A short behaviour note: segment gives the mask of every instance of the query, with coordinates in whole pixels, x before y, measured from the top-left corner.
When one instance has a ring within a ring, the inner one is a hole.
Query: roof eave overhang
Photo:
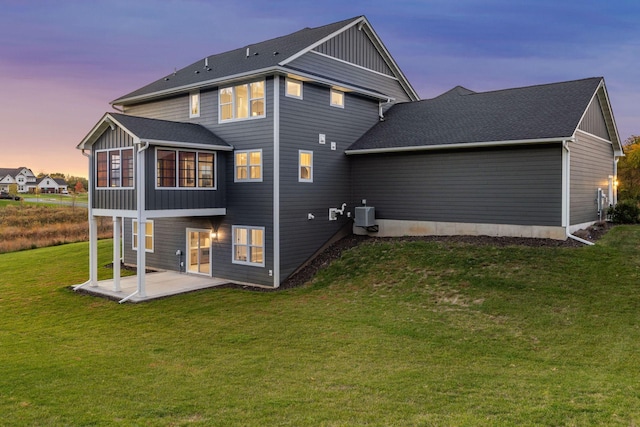
[[[380,148],[348,150],[344,151],[346,155],[375,154],[409,152],[416,151],[434,151],[458,149],[480,148],[491,147],[499,147],[519,145],[547,144],[560,143],[564,141],[572,141],[575,139],[572,137],[561,137],[534,139],[518,140],[496,141],[478,142],[458,143],[435,145],[411,146]]]
[[[226,151],[233,151],[233,146],[225,145],[217,145],[197,143],[176,141],[166,140],[160,140],[140,138],[141,143],[149,143],[150,145],[159,146],[179,148],[185,148],[205,150]]]

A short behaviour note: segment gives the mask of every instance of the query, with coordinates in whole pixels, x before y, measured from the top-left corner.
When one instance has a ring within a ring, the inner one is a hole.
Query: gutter
[[[578,237],[574,235],[569,232],[570,220],[570,157],[570,153],[569,142],[575,141],[573,138],[571,139],[566,139],[562,141],[562,146],[564,150],[566,150],[567,155],[566,168],[567,177],[566,184],[566,225],[566,237],[584,244],[586,245],[593,246],[594,243],[584,239]]]

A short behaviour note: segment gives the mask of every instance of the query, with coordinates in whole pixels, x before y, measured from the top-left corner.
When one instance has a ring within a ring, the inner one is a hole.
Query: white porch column
[[[145,150],[149,147],[148,143],[143,143],[139,139],[133,143],[139,148],[136,151],[137,174],[136,172],[136,202],[137,214],[136,218],[138,226],[137,241],[137,292],[139,297],[146,298],[146,240],[145,236],[146,224],[146,217],[145,194],[146,189],[145,170]]]
[[[98,264],[97,231],[97,221],[96,216],[90,215],[89,220],[89,259],[90,267],[89,276],[90,286],[97,286],[98,282]]]
[[[121,289],[120,283],[121,273],[120,265],[121,249],[121,225],[122,221],[121,218],[116,216],[117,217],[113,217],[113,290],[118,293]]]

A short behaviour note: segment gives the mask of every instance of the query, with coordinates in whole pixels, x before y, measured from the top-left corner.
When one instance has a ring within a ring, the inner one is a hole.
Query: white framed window
[[[122,149],[102,150],[96,151],[96,155],[95,180],[97,188],[134,188],[134,156],[132,148],[124,148]]]
[[[265,105],[265,80],[235,86],[222,88],[219,91],[219,122],[262,118],[266,116]]]
[[[234,167],[235,171],[234,176],[234,182],[262,182],[262,149],[258,150],[244,150],[235,152],[234,161]]]
[[[299,182],[313,182],[313,152],[311,151],[299,150]]]
[[[189,104],[190,102],[189,109],[189,117],[192,118],[200,117],[200,92],[191,92],[189,98]]]
[[[303,99],[303,82],[301,81],[289,78],[286,78],[286,87],[285,96],[299,99]]]
[[[154,252],[154,224],[153,220],[147,220],[145,223],[145,228],[144,232],[145,238],[145,252]],[[132,219],[132,249],[137,251],[138,245],[138,223],[136,219]]]
[[[340,108],[344,108],[344,92],[335,89],[331,89],[330,94],[330,105],[336,107]]]
[[[263,267],[265,265],[264,256],[265,239],[264,238],[265,231],[264,227],[242,226],[234,226],[232,228],[232,263]]]
[[[199,189],[216,190],[215,168],[216,158],[215,153],[198,151],[156,148],[156,189]]]

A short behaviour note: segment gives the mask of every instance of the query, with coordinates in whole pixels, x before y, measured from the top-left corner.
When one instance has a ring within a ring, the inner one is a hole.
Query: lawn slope
[[[640,293],[640,227],[616,227],[594,246],[579,248],[499,247],[437,242],[371,242],[350,250],[302,288],[267,293],[218,288],[141,304],[123,304],[73,293],[67,286],[87,280],[88,244],[80,243],[0,255],[0,425],[317,425],[340,426],[365,425],[532,425],[634,425],[640,422],[640,363]],[[99,241],[100,265],[107,264],[111,255],[110,241]],[[110,270],[100,268],[101,279],[109,276]]]

